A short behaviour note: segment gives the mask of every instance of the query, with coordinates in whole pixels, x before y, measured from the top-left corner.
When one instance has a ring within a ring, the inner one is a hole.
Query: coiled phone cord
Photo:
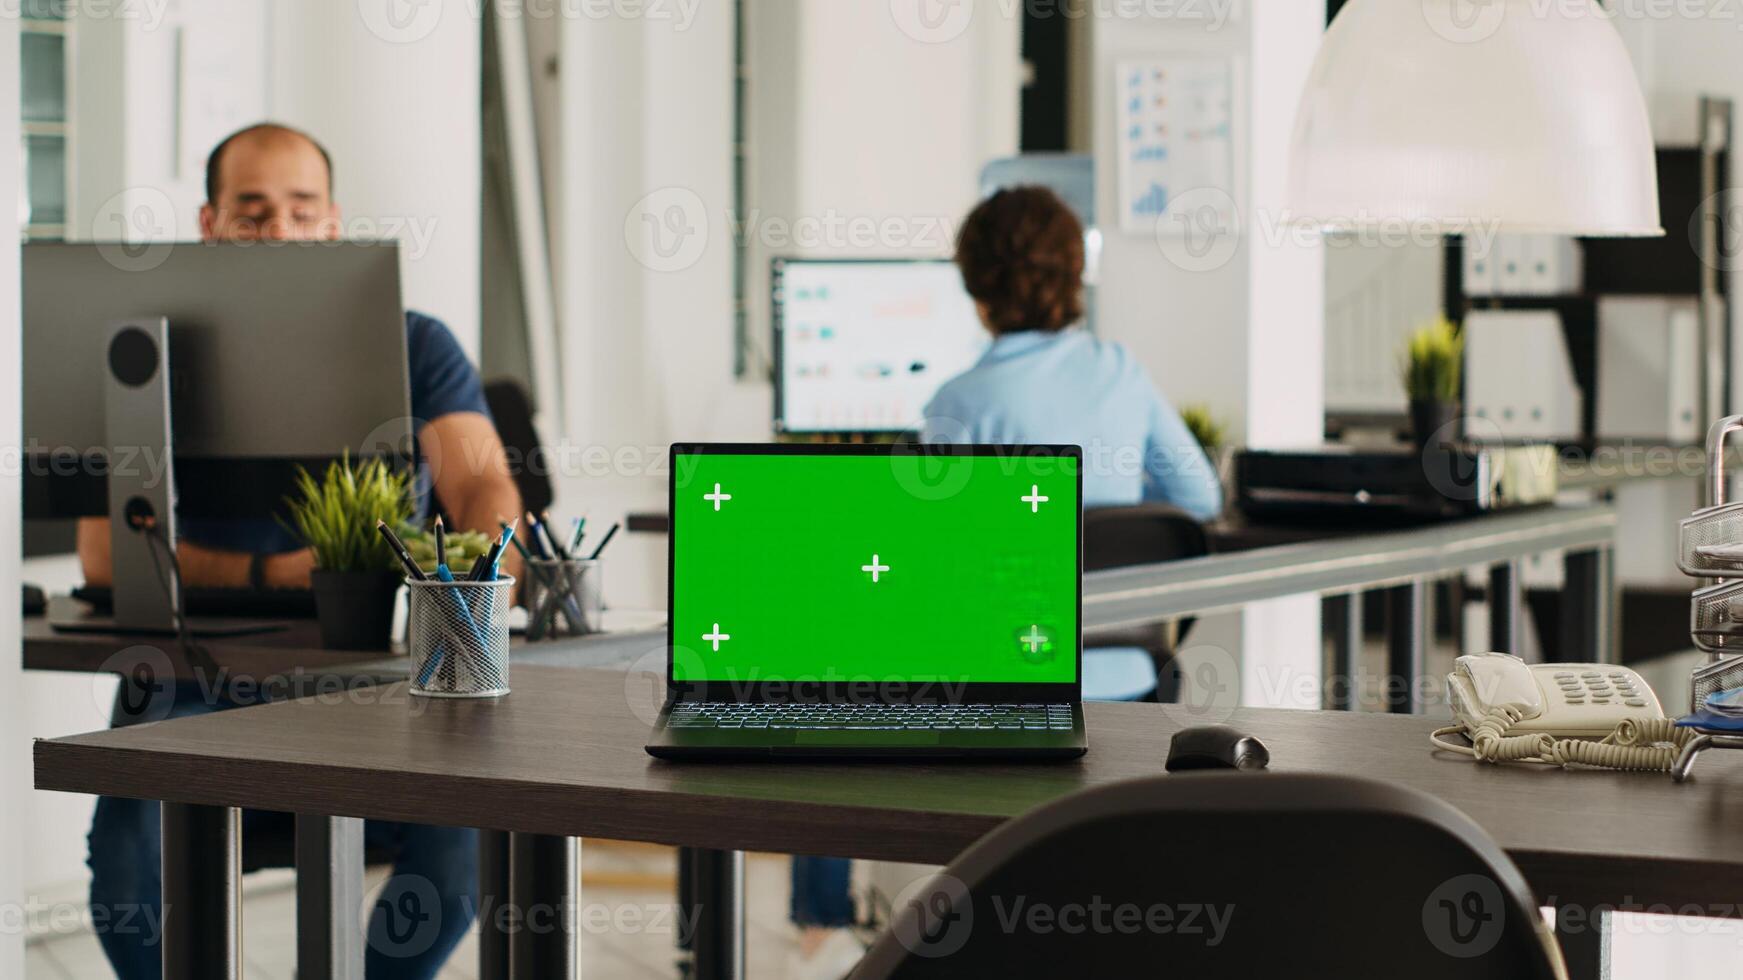
[[[1467,736],[1471,743],[1469,747],[1448,741],[1444,736],[1465,731],[1460,725],[1443,728],[1431,733],[1431,742],[1438,748],[1472,756],[1491,763],[1515,761],[1563,766],[1580,765],[1628,771],[1669,771],[1677,759],[1681,746],[1694,736],[1691,730],[1677,727],[1672,719],[1624,720],[1613,734],[1600,741],[1580,739],[1557,739],[1543,732],[1506,737],[1505,733],[1521,720],[1522,712],[1514,705],[1497,705]]]

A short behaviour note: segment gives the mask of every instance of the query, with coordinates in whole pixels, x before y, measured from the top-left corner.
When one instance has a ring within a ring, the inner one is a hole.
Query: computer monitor
[[[947,260],[850,260],[776,259],[772,271],[775,374],[775,430],[784,434],[898,433],[916,430],[923,421],[923,408],[945,382],[973,366],[991,342],[953,264]]]
[[[111,243],[30,243],[22,252],[25,517],[37,519],[111,515],[133,496],[160,504],[166,527],[178,516],[214,519],[269,519],[280,511],[298,465],[316,469],[347,452],[356,458],[390,453],[409,459],[412,434],[405,323],[400,291],[398,246],[391,243],[258,243],[122,245]],[[122,537],[114,554],[117,616],[121,618],[124,592],[155,557]],[[155,349],[159,330],[168,350]]]

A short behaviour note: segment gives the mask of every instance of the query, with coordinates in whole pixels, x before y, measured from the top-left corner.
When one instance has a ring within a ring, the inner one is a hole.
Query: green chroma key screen
[[[901,451],[858,454],[686,452],[681,446],[672,458],[672,631],[674,680],[1004,683],[1075,683],[1077,666],[1080,459],[1075,455],[937,455]]]

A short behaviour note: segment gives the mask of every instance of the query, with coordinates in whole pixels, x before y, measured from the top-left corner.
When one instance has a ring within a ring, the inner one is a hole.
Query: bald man
[[[411,405],[419,451],[433,476],[434,496],[458,526],[495,534],[500,516],[521,513],[521,499],[508,469],[506,455],[486,406],[479,376],[445,325],[431,317],[409,311],[406,316]],[[333,170],[328,152],[305,133],[264,123],[244,130],[224,140],[209,156],[206,179],[208,200],[199,214],[205,241],[329,241],[341,238],[341,210],[333,197]],[[182,520],[178,555],[184,581],[191,586],[275,588],[308,588],[314,558],[270,515],[247,521]],[[78,548],[87,584],[108,585],[112,576],[108,519],[92,518],[79,523]],[[507,556],[513,573],[518,556]]]
[[[494,532],[498,516],[521,513],[521,501],[484,399],[479,377],[446,327],[429,316],[406,314],[411,405],[419,451],[433,475],[434,492],[446,512],[464,527]],[[370,848],[395,854],[395,872],[373,909],[366,950],[366,975],[372,980],[433,979],[471,923],[475,908],[477,843],[475,831],[368,821],[364,832]],[[282,126],[260,124],[233,135],[212,151],[207,168],[207,202],[200,211],[205,241],[315,241],[341,238],[340,209],[332,198],[333,171],[329,154],[308,135]],[[160,807],[146,801],[101,798],[90,831],[91,905],[103,948],[121,980],[161,980]],[[307,588],[314,557],[267,514],[254,521],[182,520],[178,554],[185,582],[210,586]],[[234,703],[193,683],[155,693],[143,707],[117,697],[114,725],[234,708]],[[79,551],[88,583],[103,584],[111,579],[108,521],[88,518],[79,525]],[[245,812],[244,834],[290,832],[284,815]]]

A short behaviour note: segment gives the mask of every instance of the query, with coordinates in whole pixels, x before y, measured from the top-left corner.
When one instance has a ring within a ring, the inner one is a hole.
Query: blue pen
[[[444,654],[443,648],[438,646],[426,662],[425,666],[418,678],[419,687],[426,686],[439,666]],[[436,573],[439,580],[445,583],[452,583],[454,579],[446,563],[437,565]]]
[[[503,555],[509,544],[515,540],[515,528],[511,526],[506,528],[496,550],[496,556],[491,565],[490,576],[490,581],[496,581],[500,576],[500,567]]]
[[[537,518],[529,512],[526,516],[529,527],[529,533],[528,537],[534,550],[540,558],[548,560],[554,558],[539,534],[540,524]]]

